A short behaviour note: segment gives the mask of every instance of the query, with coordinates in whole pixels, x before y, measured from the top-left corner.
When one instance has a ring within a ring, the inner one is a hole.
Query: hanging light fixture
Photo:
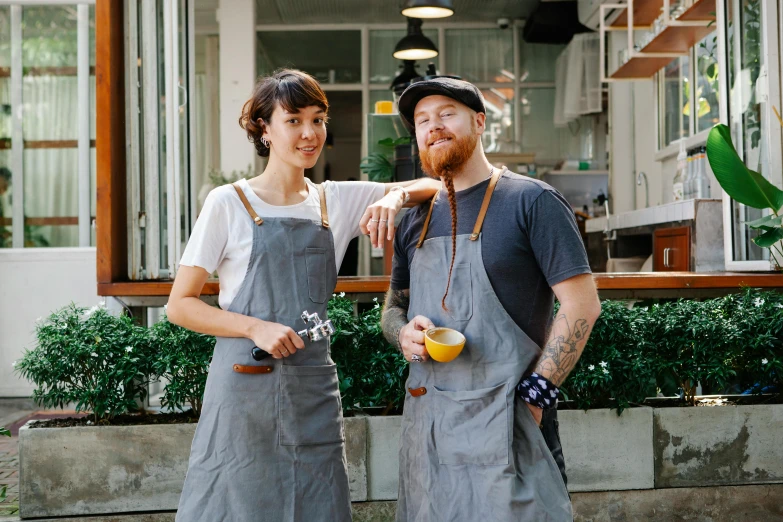
[[[405,17],[424,18],[443,18],[454,15],[454,12],[451,0],[406,0],[402,8],[401,12]]]
[[[396,45],[393,54],[394,58],[402,60],[423,60],[433,58],[438,56],[439,52],[434,43],[421,32],[422,20],[418,18],[408,18],[408,34],[399,41]]]

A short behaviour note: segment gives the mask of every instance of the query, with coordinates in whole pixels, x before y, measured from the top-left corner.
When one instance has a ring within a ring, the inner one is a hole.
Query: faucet
[[[636,177],[636,182],[640,187],[642,183],[642,179],[644,179],[645,189],[645,208],[649,207],[649,188],[647,175],[641,170]]]
[[[610,215],[608,202],[608,198],[602,195],[604,194],[599,194],[598,200],[600,205],[600,201],[603,200],[603,204],[605,208],[606,216],[606,224],[604,232],[603,231],[604,236],[603,240],[606,244],[607,252],[607,259],[611,259],[611,242],[616,240],[616,230],[612,230],[610,227]]]

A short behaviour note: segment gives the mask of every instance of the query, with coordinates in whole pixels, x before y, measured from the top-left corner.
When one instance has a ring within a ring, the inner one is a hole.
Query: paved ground
[[[5,427],[12,430],[12,438],[0,437],[0,490],[3,486],[7,486],[7,498],[0,503],[0,521],[4,517],[17,514],[18,510],[18,424],[27,417],[35,413],[37,409],[31,401],[24,399],[0,399],[0,427]]]

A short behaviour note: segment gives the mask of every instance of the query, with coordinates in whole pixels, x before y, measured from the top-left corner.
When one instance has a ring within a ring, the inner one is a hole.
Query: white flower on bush
[[[373,308],[375,309],[379,309],[380,307],[381,306],[377,303],[376,303]]]
[[[99,355],[95,352],[92,352],[90,355],[93,357],[97,358],[98,356]]]
[[[83,316],[84,319],[88,319],[90,317],[97,311],[102,308],[101,306],[97,305],[92,307],[85,312]]]
[[[778,303],[774,306],[777,308],[783,308],[783,303]]]
[[[757,298],[754,299],[754,305],[757,307],[759,307],[763,305],[765,301],[762,299],[757,297]]]
[[[344,293],[346,292],[341,292],[339,295],[339,297],[344,298],[346,294]]]
[[[374,302],[378,302],[378,298],[376,297],[374,297],[373,300]]]
[[[17,361],[13,361],[12,363],[12,367],[16,367],[17,363]]]
[[[593,371],[595,368],[595,366],[591,364],[591,365],[588,366],[588,369],[589,371]]]
[[[125,351],[129,353],[133,351],[133,347],[132,346],[128,346],[124,349],[127,350]]]
[[[763,365],[769,364],[768,363],[768,359],[764,358],[763,358],[761,362],[762,364]]]
[[[608,374],[609,372],[606,368],[602,368],[604,369],[602,370],[604,374]]]
[[[607,363],[603,361],[600,364],[601,367],[605,369],[607,367]]]

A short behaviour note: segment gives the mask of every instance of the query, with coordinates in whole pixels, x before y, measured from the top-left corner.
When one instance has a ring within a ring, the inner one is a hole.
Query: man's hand
[[[526,402],[526,406],[529,408],[536,423],[541,428],[543,410]]]
[[[413,354],[422,357],[420,362],[428,360],[428,354],[424,342],[424,332],[430,328],[434,328],[434,324],[427,318],[423,316],[416,316],[400,330],[399,339],[400,347],[406,360],[410,361]]]

